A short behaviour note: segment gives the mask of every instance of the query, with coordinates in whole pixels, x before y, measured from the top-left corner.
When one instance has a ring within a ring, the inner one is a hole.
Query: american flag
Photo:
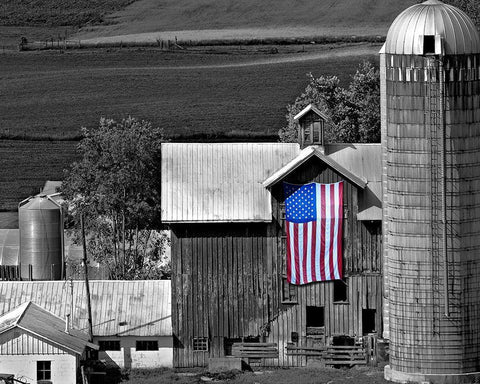
[[[343,182],[338,182],[331,184],[324,184],[312,183],[304,185],[297,185],[284,183],[286,222],[287,248],[286,256],[287,278],[289,283],[299,285],[317,281],[323,281],[341,279],[342,275]]]

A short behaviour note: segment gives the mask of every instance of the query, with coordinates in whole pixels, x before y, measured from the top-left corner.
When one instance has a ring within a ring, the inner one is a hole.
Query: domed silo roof
[[[442,54],[449,55],[456,55],[480,53],[480,38],[476,27],[473,22],[464,12],[453,6],[441,2],[437,0],[429,0],[419,4],[413,5],[400,14],[394,21],[389,29],[385,45],[385,53],[392,54],[423,55],[424,36],[440,36],[443,41],[443,50]]]

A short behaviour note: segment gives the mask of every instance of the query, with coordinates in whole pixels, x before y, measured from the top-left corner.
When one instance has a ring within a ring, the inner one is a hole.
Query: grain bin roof
[[[96,345],[88,342],[88,334],[77,330],[73,330],[69,333],[65,333],[65,320],[42,308],[34,303],[28,301],[7,312],[0,317],[0,334],[14,328],[19,328],[39,337],[49,341],[76,354],[81,355],[87,346],[98,349]]]
[[[471,19],[463,12],[457,8],[437,0],[430,0],[423,3],[414,5],[402,12],[393,22],[388,32],[385,45],[385,53],[392,54],[423,55],[423,36],[433,36],[437,35],[441,37],[443,41],[444,54],[449,55],[480,53],[480,38],[477,30]]]
[[[270,193],[262,187],[262,182],[277,169],[284,165],[299,153],[299,144],[281,143],[164,143],[162,147],[162,222],[265,222],[272,221]]]
[[[95,280],[90,282],[94,336],[172,336],[171,313],[171,282],[167,280],[127,281],[103,281]],[[71,293],[69,282],[61,281],[47,281],[19,282],[0,282],[0,314],[5,313],[26,302],[31,301],[61,318],[65,318],[66,314],[71,313],[70,308]],[[84,281],[73,281],[73,294],[74,310],[71,317],[73,328],[84,331],[88,329],[88,321],[86,301],[85,285]]]

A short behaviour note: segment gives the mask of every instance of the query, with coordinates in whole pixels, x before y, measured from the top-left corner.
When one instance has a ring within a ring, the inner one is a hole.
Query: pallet
[[[236,357],[247,358],[278,358],[279,354],[278,347],[276,343],[250,343],[234,343],[232,346],[232,355]]]
[[[325,365],[330,365],[334,366],[341,365],[347,365],[351,366],[356,365],[367,365],[366,353],[365,349],[360,345],[352,346],[333,346],[311,347],[304,347],[291,345],[287,345],[287,356],[294,356],[319,357],[324,361]]]

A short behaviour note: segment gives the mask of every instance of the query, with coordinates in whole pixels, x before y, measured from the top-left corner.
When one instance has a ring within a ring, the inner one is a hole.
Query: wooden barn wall
[[[316,341],[306,335],[306,306],[324,307],[325,331],[326,336],[341,335],[362,336],[362,309],[375,309],[377,330],[381,336],[382,329],[381,222],[366,223],[357,221],[359,190],[347,181],[344,188],[344,273],[347,283],[347,301],[339,303],[333,303],[333,282],[315,283],[292,288],[296,296],[295,302],[288,303],[284,302],[284,236],[282,213],[283,193],[281,185],[272,190],[273,222],[262,224],[245,223],[229,224],[182,224],[172,225],[172,318],[174,338],[174,367],[205,366],[208,362],[208,357],[224,357],[224,339],[260,337],[260,340],[278,343],[280,353],[279,358],[265,361],[266,365],[296,366],[306,364],[305,358],[285,356],[285,345],[291,341],[292,332],[297,332],[299,336],[296,346],[309,346]],[[285,181],[296,183],[317,182],[328,183],[342,180],[341,176],[315,158],[294,172]],[[193,351],[193,340],[196,336],[209,338],[209,352]]]

